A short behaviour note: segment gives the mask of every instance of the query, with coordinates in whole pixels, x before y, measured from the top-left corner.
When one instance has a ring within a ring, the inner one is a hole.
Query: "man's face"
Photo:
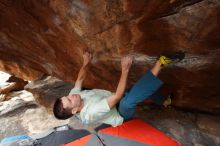
[[[63,106],[64,109],[68,109],[72,111],[77,112],[77,111],[79,108],[81,104],[81,98],[79,94],[74,94],[72,95],[64,96],[60,99],[62,100]]]

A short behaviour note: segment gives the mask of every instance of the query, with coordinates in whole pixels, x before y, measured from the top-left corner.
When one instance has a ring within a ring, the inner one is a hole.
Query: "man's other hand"
[[[132,64],[133,58],[134,57],[128,56],[124,56],[126,57],[122,57],[121,61],[121,65],[122,69],[121,76],[116,90],[115,94],[111,95],[112,96],[107,97],[107,101],[110,108],[112,108],[120,101],[123,96],[126,86],[127,81],[128,73]]]
[[[92,53],[87,51],[83,53],[83,65],[84,67],[88,65],[89,63],[90,61],[91,63],[92,57]]]
[[[124,56],[126,57],[122,57],[121,62],[122,72],[124,72],[128,73],[132,64],[133,58],[134,57],[128,56]]]

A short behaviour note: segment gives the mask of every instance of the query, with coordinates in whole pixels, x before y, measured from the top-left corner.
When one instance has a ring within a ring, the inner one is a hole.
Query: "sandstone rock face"
[[[43,74],[44,73],[35,70],[26,66],[21,64],[17,64],[16,62],[4,61],[0,60],[0,70],[8,73],[11,75],[21,78],[25,80],[34,80],[42,76]]]
[[[29,82],[23,80],[23,79],[18,78],[14,76],[10,76],[12,77],[8,77],[10,78],[5,82],[9,83],[4,86],[0,86],[0,101],[8,100],[12,97],[7,95],[10,94],[8,93],[15,91],[23,90],[25,85]]]
[[[150,68],[158,55],[164,52],[170,52],[178,50],[182,50],[187,52],[186,58],[183,62],[162,71],[160,77],[164,82],[173,87],[176,97],[173,101],[173,105],[183,108],[211,112],[216,114],[220,114],[220,76],[220,64],[218,63],[220,54],[220,26],[220,0],[165,0],[161,1],[149,0],[71,0],[22,0],[18,1],[8,0],[1,0],[0,5],[0,58],[1,62],[0,69],[14,74],[21,77],[23,71],[26,78],[34,79],[44,74],[55,76],[66,81],[74,82],[82,62],[82,52],[89,47],[94,53],[94,59],[87,78],[85,82],[85,87],[94,88],[104,88],[114,91],[118,81],[120,73],[120,56],[126,54],[130,54],[136,57],[130,73],[128,87],[134,84],[145,71]],[[10,64],[16,64],[16,68],[12,68]]]
[[[220,117],[218,116],[214,116],[202,114],[199,114],[197,118],[197,124],[199,128],[207,132],[208,131],[210,133],[212,133],[220,136]]]
[[[6,81],[9,83],[7,86],[0,87],[0,93],[3,94],[8,94],[9,92],[23,90],[24,88],[24,87],[28,82],[16,77],[12,76]]]
[[[41,78],[41,79],[33,81],[25,86],[25,90],[26,90],[32,93],[38,103],[39,104],[46,108],[48,112],[52,112],[53,105],[55,100],[58,98],[68,94],[73,87],[74,86],[69,83],[67,83],[54,77],[49,76],[45,76]]]
[[[32,94],[29,92],[23,90],[21,91],[13,92],[8,95],[14,97],[10,100],[2,102],[0,102],[0,116],[5,115],[13,111],[22,107],[32,105],[36,105],[36,103]]]

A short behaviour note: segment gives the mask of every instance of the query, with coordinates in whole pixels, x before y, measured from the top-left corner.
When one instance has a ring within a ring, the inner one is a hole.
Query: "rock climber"
[[[138,103],[142,102],[147,99],[150,98],[156,103],[160,105],[170,104],[170,98],[166,98],[159,93],[158,89],[162,86],[163,82],[158,78],[158,75],[162,69],[171,64],[178,61],[182,60],[186,55],[182,52],[176,52],[172,54],[168,55],[161,55],[158,59],[154,65],[151,70],[147,71],[133,86],[130,90],[125,92],[127,81],[128,75],[132,64],[133,58],[129,56],[122,57],[121,62],[121,74],[117,88],[115,93],[106,90],[98,89],[86,90],[82,90],[83,81],[85,80],[89,64],[92,59],[92,53],[86,52],[83,55],[83,64],[79,71],[77,79],[74,88],[70,91],[69,95],[64,96],[56,100],[53,109],[54,114],[56,118],[64,120],[69,118],[75,115],[82,123],[87,124],[92,124],[103,123],[115,126],[122,124],[124,120],[127,120],[132,118],[135,112]]]

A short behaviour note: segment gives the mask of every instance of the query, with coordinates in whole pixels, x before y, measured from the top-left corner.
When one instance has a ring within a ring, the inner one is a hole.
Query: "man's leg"
[[[169,84],[169,86],[167,85],[163,85],[163,87],[161,88],[156,92],[152,95],[151,96],[150,98],[155,104],[160,105],[166,107],[171,104],[171,97],[172,99],[174,95],[173,94],[173,90]]]
[[[152,94],[150,98],[155,104],[160,105],[162,106],[164,101],[166,97],[162,95],[161,94],[159,91],[157,91],[153,94]]]
[[[163,83],[157,76],[162,68],[161,65],[160,61],[157,61],[153,68],[149,71],[137,82],[120,102],[119,105],[118,110],[119,108],[119,113],[125,118],[123,119],[128,119],[132,117],[135,112],[136,106],[139,103],[143,101],[147,98],[148,98],[152,95],[161,87]]]

